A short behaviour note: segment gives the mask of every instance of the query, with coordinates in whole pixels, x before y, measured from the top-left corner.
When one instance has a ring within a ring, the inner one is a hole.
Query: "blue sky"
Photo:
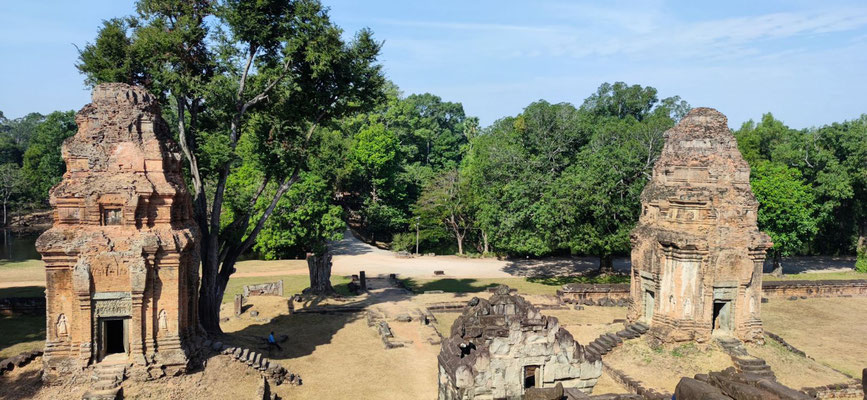
[[[856,1],[727,1],[723,2],[517,1],[392,1],[324,0],[335,22],[349,33],[369,26],[384,44],[381,60],[388,76],[407,94],[429,92],[463,104],[468,114],[479,116],[484,126],[503,116],[517,114],[533,100],[579,104],[603,82],[623,81],[656,87],[662,97],[678,95],[694,106],[713,106],[729,116],[732,128],[769,111],[795,129],[855,118],[867,111],[867,3]],[[58,109],[80,109],[90,98],[75,67],[76,48],[93,39],[102,19],[133,13],[133,1],[0,1],[0,109],[9,117],[19,117],[31,111],[48,112]]]

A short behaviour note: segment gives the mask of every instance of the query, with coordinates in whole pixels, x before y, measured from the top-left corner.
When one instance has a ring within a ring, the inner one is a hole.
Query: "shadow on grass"
[[[467,278],[463,279],[447,278],[419,283],[411,277],[401,279],[408,288],[415,293],[423,293],[426,291],[435,291],[439,290],[450,293],[474,293],[486,291],[489,288],[500,286],[496,283],[479,284],[477,279]]]
[[[529,277],[525,279],[529,282],[553,286],[560,286],[571,283],[600,284],[613,284],[630,283],[630,276],[626,274],[606,274],[604,275],[570,276]]]
[[[0,288],[0,298],[19,297],[45,297],[45,286],[21,286],[23,287],[18,287]]]
[[[285,360],[297,358],[312,354],[318,346],[330,344],[335,334],[347,325],[365,316],[363,309],[383,302],[397,302],[409,299],[413,294],[403,289],[391,287],[378,291],[376,295],[356,296],[349,294],[348,282],[336,283],[332,280],[333,287],[338,294],[334,296],[320,296],[302,295],[303,301],[296,305],[297,312],[291,315],[281,314],[269,320],[247,326],[240,330],[225,335],[222,342],[235,346],[244,347],[260,352],[272,360]],[[266,340],[270,332],[274,332],[275,336],[285,335],[289,338],[279,346],[283,349],[269,348]]]
[[[46,321],[44,313],[40,315],[2,316],[0,318],[0,350],[2,350],[21,343],[44,341]],[[15,354],[9,354],[10,356]]]

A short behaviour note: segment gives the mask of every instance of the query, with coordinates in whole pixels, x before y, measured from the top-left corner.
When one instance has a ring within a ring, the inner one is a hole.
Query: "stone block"
[[[731,398],[723,394],[721,390],[707,383],[694,379],[683,377],[676,386],[674,396],[680,400],[730,400]]]

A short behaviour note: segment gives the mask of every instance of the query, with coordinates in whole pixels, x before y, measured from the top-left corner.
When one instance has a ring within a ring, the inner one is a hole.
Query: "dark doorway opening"
[[[524,389],[536,387],[536,376],[539,370],[539,366],[532,365],[530,366],[524,366]]]
[[[718,300],[713,302],[713,310],[712,329],[714,332],[727,331],[731,330],[730,320],[731,320],[731,301],[720,301]]]
[[[125,353],[125,342],[124,321],[121,319],[104,320],[105,344],[105,354]]]

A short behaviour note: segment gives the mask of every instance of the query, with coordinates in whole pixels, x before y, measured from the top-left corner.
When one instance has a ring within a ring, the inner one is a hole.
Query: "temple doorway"
[[[645,322],[649,324],[652,320],[653,315],[655,306],[655,296],[654,292],[649,290],[645,290],[644,301],[644,318]]]
[[[100,343],[99,355],[100,360],[107,356],[114,354],[123,354],[128,353],[129,347],[128,318],[101,318],[99,322],[100,338]]]
[[[715,300],[713,304],[712,334],[729,334],[731,331],[731,321],[732,317],[731,302],[730,300]]]
[[[536,365],[524,366],[524,388],[526,389],[530,388],[537,387],[537,383],[536,381],[540,366]]]

